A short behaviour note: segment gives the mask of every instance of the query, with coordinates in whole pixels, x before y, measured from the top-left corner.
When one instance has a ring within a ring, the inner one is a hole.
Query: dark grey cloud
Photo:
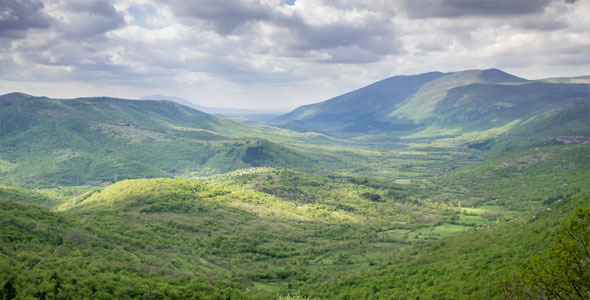
[[[0,0],[0,37],[13,39],[17,39],[25,37],[28,30],[34,28],[49,28],[51,21],[44,11],[44,5],[41,1],[33,0]]]
[[[117,11],[109,0],[92,0],[84,1],[70,0],[63,5],[63,9],[70,12],[68,20],[64,23],[60,23],[58,29],[65,38],[80,39],[90,38],[107,32],[116,29],[120,28],[125,25],[125,21],[123,13]]]
[[[375,27],[379,24],[362,24],[362,25],[342,23],[338,23],[322,25],[309,25],[302,22],[295,28],[291,29],[296,35],[297,41],[296,46],[306,50],[321,49],[327,49],[351,45],[357,44],[359,42],[364,42],[370,39],[374,36],[381,36],[389,33],[381,27]]]
[[[273,19],[273,11],[271,7],[258,1],[228,0],[227,1],[209,0],[189,1],[173,0],[168,2],[175,14],[190,24],[195,24],[195,21],[203,22],[211,26],[218,32],[225,35],[230,34],[238,27],[247,23],[265,20]]]
[[[284,1],[236,0],[223,1],[211,0],[201,0],[199,1],[169,1],[168,5],[176,16],[186,25],[198,27],[204,24],[222,36],[230,35],[249,36],[255,41],[259,39],[256,26],[262,24],[281,29],[279,33],[272,37],[278,46],[274,49],[261,49],[278,55],[290,57],[308,57],[310,52],[320,52],[330,58],[321,58],[317,61],[331,63],[362,63],[378,61],[384,56],[401,53],[401,43],[396,37],[391,14],[383,14],[369,10],[369,6],[361,2],[349,1],[333,1],[319,2],[325,9],[334,11],[335,13],[354,12],[358,14],[353,21],[337,15],[329,22],[315,20],[310,22],[309,17],[300,11],[284,11],[287,5]]]
[[[294,56],[299,56],[308,51],[320,51],[328,54],[332,58],[319,61],[325,62],[344,63],[365,63],[377,61],[388,55],[394,55],[403,53],[402,43],[398,39],[393,25],[389,23],[388,19],[381,18],[378,16],[369,16],[359,22],[338,22],[326,24],[308,24],[303,19],[299,19],[295,26],[290,27],[291,41],[287,43],[289,53]]]
[[[410,18],[430,18],[434,17],[447,18],[451,18],[469,16],[512,16],[532,14],[542,12],[547,5],[552,2],[549,0],[489,0],[403,0],[403,8]],[[573,3],[575,0],[562,1],[563,2]]]
[[[125,22],[123,15],[114,8],[112,2],[107,0],[94,0],[84,1],[68,0],[60,2],[52,2],[47,9],[54,9],[53,13],[56,17],[52,20],[51,25],[29,42],[16,43],[15,48],[19,57],[23,60],[33,64],[55,67],[69,67],[69,70],[108,69],[109,65],[113,65],[112,56],[108,51],[111,41],[103,34],[112,30],[123,27]],[[44,7],[42,3],[36,7]]]

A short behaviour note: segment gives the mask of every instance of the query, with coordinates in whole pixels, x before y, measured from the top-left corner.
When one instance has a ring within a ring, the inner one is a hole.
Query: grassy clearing
[[[456,232],[467,230],[473,227],[459,224],[453,224],[445,223],[435,226],[422,228],[411,231],[408,234],[408,239],[413,240],[417,240],[422,239],[426,240],[439,239],[447,237]]]

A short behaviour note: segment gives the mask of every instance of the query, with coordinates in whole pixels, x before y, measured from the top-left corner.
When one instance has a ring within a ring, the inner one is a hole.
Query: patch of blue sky
[[[153,6],[146,4],[144,5],[135,5],[131,6],[126,10],[133,16],[133,20],[132,24],[140,27],[147,28],[156,29],[166,27],[159,24],[153,24],[155,23],[148,20],[153,17],[157,16],[157,12]]]

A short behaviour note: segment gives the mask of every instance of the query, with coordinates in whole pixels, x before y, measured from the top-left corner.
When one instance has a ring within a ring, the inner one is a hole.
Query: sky
[[[0,94],[18,91],[39,96],[62,98],[105,96],[135,99],[154,94],[181,97],[204,106],[267,109],[287,109],[324,100],[391,76],[418,74],[433,71],[451,72],[469,69],[498,68],[512,74],[529,79],[553,77],[590,75],[590,1],[582,0],[301,0],[0,0]]]

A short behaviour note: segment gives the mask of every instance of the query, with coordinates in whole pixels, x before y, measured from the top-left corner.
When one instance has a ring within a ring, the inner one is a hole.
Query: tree
[[[529,286],[529,294],[536,299],[590,299],[590,209],[577,207],[573,212],[569,220],[564,223],[555,238],[554,244],[542,256],[534,257],[523,275]]]
[[[11,281],[12,280],[10,280],[6,282],[3,288],[3,290],[0,294],[0,298],[4,299],[9,300],[16,298],[17,294],[17,292]]]

